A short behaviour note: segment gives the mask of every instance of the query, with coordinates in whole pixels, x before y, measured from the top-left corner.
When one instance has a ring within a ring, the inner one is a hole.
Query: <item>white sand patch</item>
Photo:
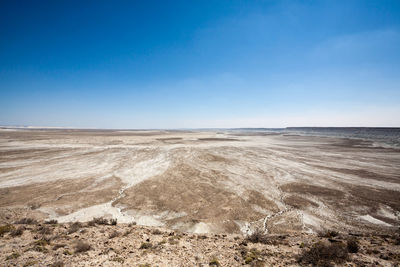
[[[202,233],[209,233],[211,229],[209,228],[211,227],[207,226],[209,225],[203,222],[202,222],[195,224],[192,229],[191,228],[189,232],[201,234]]]
[[[387,218],[395,220],[398,219],[396,215],[395,214],[395,213],[390,207],[386,206],[381,206],[377,213],[382,216]]]
[[[365,221],[369,222],[373,224],[377,224],[385,226],[392,226],[392,225],[380,220],[373,217],[369,215],[363,215],[365,216],[360,216],[358,217]]]
[[[309,232],[314,232],[312,231],[317,230],[321,229],[321,225],[323,222],[318,218],[317,217],[305,212],[302,212],[302,216],[303,224],[305,228],[309,229]]]
[[[81,209],[73,213],[67,215],[49,219],[57,219],[60,223],[80,221],[81,222],[86,222],[91,220],[95,217],[101,217],[112,218],[116,219],[120,223],[129,223],[135,221],[134,218],[128,215],[121,212],[119,208],[111,206],[112,201],[105,203]]]

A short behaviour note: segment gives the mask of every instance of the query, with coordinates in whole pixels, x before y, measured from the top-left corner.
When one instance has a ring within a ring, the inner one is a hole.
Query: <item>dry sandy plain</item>
[[[119,224],[135,222],[138,226],[151,227],[191,234],[248,234],[260,228],[270,234],[310,234],[329,229],[338,231],[372,233],[394,231],[400,227],[400,149],[376,147],[369,141],[334,138],[259,133],[202,131],[129,131],[61,130],[22,130],[0,129],[0,223],[11,223],[23,217],[31,217],[41,220],[55,219],[60,223],[77,222],[88,222],[94,217],[116,218]]]
[[[117,218],[120,223],[135,222],[140,225],[157,226],[197,233],[237,233],[251,231],[255,227],[264,227],[270,234],[297,231],[312,232],[322,228],[335,229],[345,229],[398,227],[400,218],[400,150],[374,147],[366,141],[320,137],[212,132],[152,131],[5,130],[0,132],[0,206],[3,216],[12,216],[12,212],[32,211],[40,218],[56,219],[60,222],[79,221],[84,222],[100,216]]]

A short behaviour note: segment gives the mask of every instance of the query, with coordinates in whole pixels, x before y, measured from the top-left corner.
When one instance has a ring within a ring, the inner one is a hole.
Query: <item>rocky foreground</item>
[[[77,223],[60,224],[55,221],[43,221],[39,222],[34,219],[24,218],[11,223],[0,225],[0,266],[7,266],[289,266],[308,265],[327,266],[334,265],[357,266],[399,266],[400,258],[400,241],[399,232],[375,233],[340,233],[333,231],[328,231],[318,234],[301,234],[267,235],[258,232],[246,237],[241,235],[225,234],[192,234],[157,228],[139,226],[135,224],[119,224],[114,220],[98,218],[86,223]]]

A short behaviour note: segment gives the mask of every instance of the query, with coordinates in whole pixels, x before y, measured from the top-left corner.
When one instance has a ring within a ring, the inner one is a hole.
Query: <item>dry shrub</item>
[[[64,267],[64,263],[62,261],[59,261],[55,262],[48,266],[53,267]]]
[[[163,232],[158,229],[154,229],[152,232],[152,234],[157,235],[161,235],[162,233]]]
[[[320,237],[331,238],[338,236],[340,234],[337,231],[333,230],[327,230],[322,232],[321,232],[318,234]]]
[[[46,253],[48,252],[47,248],[45,246],[49,245],[50,243],[51,242],[47,239],[43,238],[39,240],[38,240],[33,243],[34,246],[33,246],[32,250],[39,252]]]
[[[117,231],[115,230],[112,232],[111,233],[109,236],[110,239],[114,238],[119,236],[121,234]]]
[[[11,236],[15,237],[17,236],[21,236],[23,233],[25,229],[25,227],[21,226],[17,228],[12,230],[10,233]]]
[[[110,224],[115,226],[116,224],[117,226],[117,219],[110,219]]]
[[[42,234],[43,235],[49,235],[53,233],[53,229],[49,227],[44,226],[40,226],[38,229],[38,233]]]
[[[97,224],[98,225],[109,225],[109,223],[107,219],[105,218],[99,217],[95,218],[97,217],[93,218],[90,222],[89,220],[88,225],[93,226]]]
[[[347,249],[345,245],[341,243],[334,243],[328,244],[319,242],[314,244],[311,248],[303,251],[298,258],[298,262],[302,264],[311,264],[314,266],[332,266],[332,263],[339,264],[345,262],[348,258],[348,253]]]
[[[144,244],[143,242],[139,248],[142,249],[148,249],[153,247],[152,243],[148,242],[144,242]]]
[[[25,224],[34,225],[38,224],[37,220],[36,220],[32,218],[23,218],[15,222],[15,224]]]
[[[85,252],[91,249],[91,248],[90,244],[87,243],[83,241],[78,241],[75,246],[75,253],[78,253]]]
[[[58,224],[58,221],[53,219],[51,220],[46,221],[43,223],[48,224]]]
[[[209,263],[209,266],[221,266],[221,265],[218,260],[218,259],[214,257],[214,258],[211,259]]]
[[[351,238],[347,240],[347,249],[349,253],[357,253],[359,250],[359,245],[356,239],[355,238]]]
[[[82,229],[82,224],[79,222],[73,222],[75,223],[71,224],[67,232],[68,232],[68,234],[74,233],[78,231],[81,227]]]
[[[256,229],[253,233],[247,236],[246,239],[247,241],[253,243],[257,243],[268,244],[270,241],[267,235],[263,233],[264,232],[260,229]]]
[[[15,227],[12,225],[7,224],[9,225],[4,225],[0,226],[0,236],[3,236],[4,234],[9,232],[15,230]]]
[[[6,260],[16,259],[21,256],[20,255],[18,252],[15,252],[13,253],[5,258],[7,259]]]

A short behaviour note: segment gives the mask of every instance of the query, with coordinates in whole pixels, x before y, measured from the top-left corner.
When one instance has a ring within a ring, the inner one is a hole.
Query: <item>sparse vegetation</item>
[[[58,224],[58,221],[54,219],[46,221],[43,223],[48,224],[52,224],[53,225]]]
[[[6,257],[6,260],[16,259],[21,256],[20,255],[18,252],[17,252],[15,252]]]
[[[345,245],[341,243],[333,243],[329,244],[321,242],[317,242],[309,249],[303,251],[299,257],[297,262],[304,264],[311,264],[317,266],[331,266],[332,263],[339,264],[345,262],[348,258],[348,253],[347,249]]]
[[[110,239],[114,238],[119,236],[121,234],[117,231],[115,230],[111,232],[109,236]]]
[[[15,222],[15,224],[23,224],[34,225],[38,224],[38,221],[32,218],[23,218]]]
[[[23,233],[25,229],[23,226],[21,226],[17,228],[12,230],[10,233],[10,235],[14,237],[19,236],[21,236]]]
[[[82,226],[83,225],[79,222],[73,222],[75,223],[71,224],[67,232],[69,233],[67,234],[71,234],[77,232]]]
[[[85,252],[91,249],[91,248],[90,244],[87,243],[83,241],[78,241],[75,246],[75,253],[80,253]]]
[[[38,229],[38,233],[42,234],[43,235],[49,235],[53,233],[53,229],[49,227],[45,226],[40,226]]]
[[[0,236],[3,236],[4,234],[14,230],[16,228],[12,225],[8,224],[6,225],[4,225],[0,226]]]
[[[139,249],[149,249],[153,247],[152,243],[148,242],[144,242],[140,245]]]
[[[38,263],[36,260],[30,260],[26,262],[23,266],[24,267],[28,267],[34,265]]]
[[[90,226],[101,225],[117,225],[117,219],[110,219],[110,222],[108,219],[101,217],[96,217],[89,221],[88,224]]]
[[[152,232],[152,234],[156,235],[160,235],[163,233],[158,229],[154,229]]]
[[[73,253],[68,250],[64,250],[63,253],[65,255],[72,255]]]
[[[215,257],[211,259],[209,263],[209,266],[221,266],[217,258],[215,258]]]
[[[50,244],[50,241],[47,239],[41,238],[43,239],[38,240],[34,242],[33,243],[33,247],[31,249],[38,252],[47,253],[48,251],[49,250],[45,247]]]
[[[111,258],[111,261],[120,262],[118,263],[123,263],[124,261],[124,259],[120,257],[114,256],[116,257]]]
[[[249,242],[253,243],[257,243],[268,244],[269,242],[268,236],[260,229],[256,229],[253,233],[248,236],[247,236],[246,240]]]
[[[49,266],[52,267],[64,267],[64,263],[62,261],[58,261],[53,263]]]
[[[331,238],[336,237],[340,234],[337,231],[333,230],[325,230],[327,231],[320,232],[319,235],[320,237]]]
[[[356,239],[355,238],[351,238],[347,240],[347,249],[349,253],[357,253],[359,250],[359,245]]]

